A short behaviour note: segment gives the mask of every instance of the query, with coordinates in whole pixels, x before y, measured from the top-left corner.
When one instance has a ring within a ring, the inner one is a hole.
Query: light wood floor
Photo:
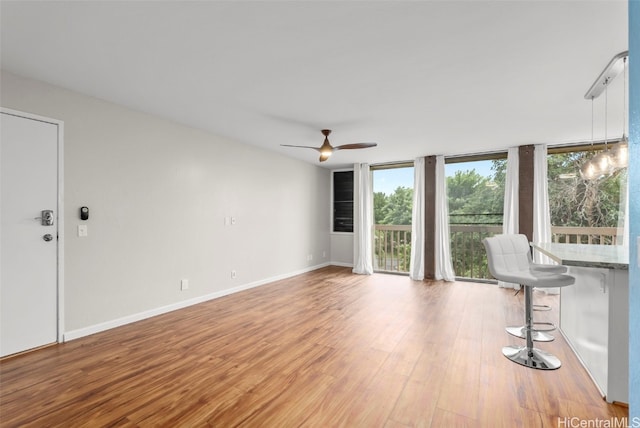
[[[562,359],[563,365],[558,371],[538,371],[514,364],[501,355],[501,346],[522,342],[504,332],[505,325],[522,323],[523,297],[493,285],[472,283],[415,282],[403,276],[377,274],[370,276],[352,275],[347,268],[330,267],[53,347],[0,361],[0,425],[44,427],[155,426],[188,427],[206,426],[315,427],[343,426],[348,427],[559,427],[558,418],[605,419],[627,417],[628,409],[606,403],[559,333],[554,342],[538,345]],[[535,300],[557,304],[556,298],[535,294]]]

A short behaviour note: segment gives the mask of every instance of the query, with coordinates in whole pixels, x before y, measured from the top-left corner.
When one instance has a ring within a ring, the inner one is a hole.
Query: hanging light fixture
[[[609,77],[605,82],[605,103],[604,126],[604,139],[605,149],[594,157],[592,161],[596,168],[599,177],[608,176],[614,171],[614,163],[612,155],[608,147],[608,86],[611,81]]]
[[[580,169],[580,174],[583,179],[588,180],[593,180],[598,178],[597,170],[593,160],[589,159],[583,163]],[[594,96],[591,99],[591,145],[593,149],[594,135]]]
[[[625,87],[624,92],[626,97],[626,60],[628,57],[628,50],[618,54],[612,59],[587,92],[584,98],[592,100],[592,147],[594,142],[593,131],[593,102],[604,90],[605,94],[605,149],[583,164],[581,168],[580,173],[583,179],[591,180],[600,178],[611,174],[618,168],[626,166],[628,162],[628,144],[624,145],[626,138],[624,131],[625,127],[625,122],[623,122],[623,141],[613,150],[609,150],[608,143],[607,127],[608,123],[608,86],[615,77],[624,69],[625,75]],[[626,107],[626,98],[624,101]]]
[[[627,82],[627,65],[626,65],[628,57],[623,58],[623,74],[624,78],[623,99],[623,108],[622,137],[620,141],[612,150],[612,159],[614,167],[619,168],[624,168],[628,166],[628,139],[626,135],[626,104]]]

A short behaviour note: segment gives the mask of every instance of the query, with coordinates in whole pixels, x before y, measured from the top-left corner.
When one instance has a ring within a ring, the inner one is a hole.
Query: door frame
[[[57,258],[57,276],[56,280],[57,290],[57,300],[56,304],[57,308],[57,342],[60,343],[64,342],[64,250],[64,149],[64,122],[59,120],[7,108],[0,106],[0,111],[4,114],[10,115],[52,124],[57,126],[57,222],[57,230],[58,238],[56,242]]]

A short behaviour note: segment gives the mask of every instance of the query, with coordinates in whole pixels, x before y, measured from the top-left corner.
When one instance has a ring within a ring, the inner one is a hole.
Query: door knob
[[[48,242],[53,240],[53,236],[50,234],[46,234],[43,236],[43,240],[47,242]]]
[[[50,226],[54,224],[54,215],[52,210],[42,210],[41,212],[41,216],[39,217],[35,217],[36,220],[41,220],[41,225],[46,226]]]

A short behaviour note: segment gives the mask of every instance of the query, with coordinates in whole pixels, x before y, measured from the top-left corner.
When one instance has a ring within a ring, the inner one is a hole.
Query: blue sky
[[[374,170],[373,179],[373,192],[383,192],[388,195],[393,194],[396,188],[400,186],[409,187],[413,187],[413,167],[406,168],[397,168],[381,170]],[[445,174],[448,176],[454,175],[457,171],[475,169],[480,175],[488,176],[492,174],[490,160],[485,161],[467,162],[463,163],[449,164],[445,165]]]

